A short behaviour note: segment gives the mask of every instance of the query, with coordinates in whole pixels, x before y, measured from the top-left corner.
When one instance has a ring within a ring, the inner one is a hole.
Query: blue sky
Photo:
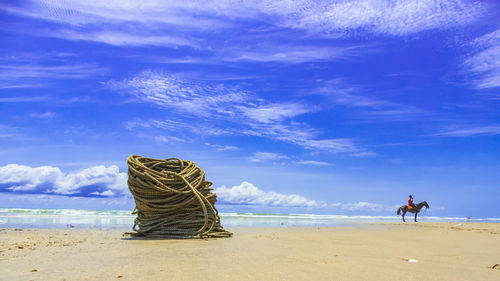
[[[412,193],[417,201],[427,200],[431,206],[428,214],[446,216],[500,217],[496,205],[500,192],[500,5],[494,1],[393,1],[371,0],[347,1],[263,1],[3,1],[0,8],[0,196],[3,207],[122,209],[133,208],[133,202],[126,187],[126,158],[131,154],[160,158],[177,157],[194,161],[207,172],[207,179],[214,183],[221,211],[235,211],[391,215]]]

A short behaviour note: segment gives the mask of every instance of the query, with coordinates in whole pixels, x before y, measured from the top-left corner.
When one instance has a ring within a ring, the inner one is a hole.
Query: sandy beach
[[[130,239],[122,236],[124,230],[61,229],[57,230],[39,229],[0,229],[0,280],[230,280],[500,280],[500,267],[494,265],[500,263],[500,223],[378,223],[349,227],[301,228],[246,228],[232,229],[235,237],[223,239],[171,240]]]

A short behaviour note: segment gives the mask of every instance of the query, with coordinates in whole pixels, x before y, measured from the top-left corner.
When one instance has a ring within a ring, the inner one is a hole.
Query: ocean
[[[65,209],[32,209],[10,208],[0,208],[0,228],[110,228],[131,229],[135,216],[128,211],[124,210],[87,210]],[[353,226],[361,223],[374,222],[397,222],[401,221],[401,217],[396,215],[392,216],[357,216],[335,215],[294,214],[248,213],[220,213],[221,223],[225,228],[236,227],[298,227]],[[500,218],[476,218],[454,217],[444,217],[424,216],[419,217],[419,221],[424,222],[485,222],[500,223]],[[412,221],[413,216],[409,215],[408,221]]]

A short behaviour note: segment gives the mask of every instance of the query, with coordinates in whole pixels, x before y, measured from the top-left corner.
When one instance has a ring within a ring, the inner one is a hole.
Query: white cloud
[[[314,32],[341,33],[353,32],[359,29],[381,34],[398,35],[405,35],[433,29],[442,29],[462,25],[473,21],[483,12],[486,5],[476,1],[444,0],[373,0],[335,1],[306,1],[280,2],[274,2],[277,4],[271,6],[274,12],[282,16],[284,25],[293,28],[302,28]]]
[[[46,86],[46,84],[40,83],[27,83],[8,81],[4,81],[6,82],[0,83],[0,89],[10,89],[29,88],[42,88]]]
[[[470,127],[460,128],[456,128],[444,130],[441,132],[434,135],[437,136],[461,137],[475,136],[494,135],[499,135],[500,133],[500,125],[491,125],[487,126]]]
[[[99,31],[92,33],[83,33],[69,30],[65,30],[47,34],[48,36],[59,37],[72,40],[81,40],[105,43],[110,45],[121,46],[140,46],[144,45],[169,47],[186,46],[195,46],[198,44],[191,40],[185,38],[175,37],[164,35],[157,36],[155,35],[132,34],[128,31],[126,32],[114,30],[108,31]]]
[[[3,139],[8,139],[22,137],[22,135],[18,134],[0,134],[0,139],[5,138]]]
[[[242,105],[250,100],[249,93],[237,89],[227,88],[223,84],[203,83],[185,79],[174,75],[147,70],[132,78],[122,81],[110,81],[105,84],[112,89],[129,93],[135,96],[139,100],[146,102],[154,103],[161,106],[174,109],[180,112],[190,112],[188,113],[204,116],[220,116],[233,115],[236,105],[244,106]]]
[[[215,149],[218,151],[231,151],[238,150],[239,148],[235,146],[228,145],[224,145],[214,144],[206,143],[204,144]]]
[[[105,68],[94,66],[96,65],[82,64],[77,64],[47,65],[35,65],[23,63],[19,64],[14,61],[9,64],[0,65],[0,76],[2,79],[9,80],[21,78],[29,78],[34,79],[34,78],[57,79],[83,79],[101,74],[103,74],[106,70]]]
[[[349,139],[326,139],[322,140],[306,139],[297,141],[303,146],[308,149],[315,150],[323,150],[333,152],[355,152],[360,149]]]
[[[146,128],[159,128],[172,131],[190,132],[194,134],[206,136],[235,135],[258,136],[292,143],[313,150],[322,150],[336,153],[361,151],[352,140],[343,138],[331,139],[318,139],[321,132],[304,123],[299,123],[292,120],[294,117],[318,110],[300,102],[270,103],[246,91],[208,82],[194,81],[167,74],[147,70],[132,78],[120,82],[112,81],[106,84],[112,89],[122,91],[127,94],[131,94],[140,101],[152,103],[183,113],[189,113],[176,120],[151,120],[147,122],[143,120],[133,120],[125,123],[125,127],[129,129]]]
[[[311,200],[296,194],[283,194],[275,192],[267,192],[259,189],[259,188],[248,182],[244,181],[240,185],[229,188],[222,186],[215,189],[218,199],[223,204],[233,204],[256,205],[264,206],[285,207],[323,207],[327,205],[323,202],[318,202],[314,200]]]
[[[269,45],[261,47],[259,46],[253,46],[251,50],[244,50],[242,46],[235,49],[228,49],[217,59],[224,61],[243,61],[266,62],[302,63],[304,62],[323,61],[341,60],[349,57],[356,56],[366,48],[366,46],[351,46],[345,47],[331,46],[327,47],[309,46],[297,46],[291,45],[287,46],[279,45]]]
[[[297,103],[291,103],[287,104],[267,104],[256,107],[243,107],[241,108],[244,114],[250,118],[264,123],[269,123],[273,121],[279,121],[284,119],[293,117],[307,113],[311,111],[309,107],[303,104]]]
[[[241,132],[246,135],[261,136],[285,141],[290,142],[296,142],[302,140],[313,139],[319,134],[319,130],[312,128],[305,123],[300,123],[291,121],[293,122],[276,122],[268,123],[252,122],[248,124],[250,128]]]
[[[386,205],[375,203],[366,202],[360,201],[362,202],[350,203],[334,203],[330,204],[330,206],[335,207],[341,208],[341,209],[349,211],[388,211],[395,210],[400,206],[394,205]]]
[[[389,105],[389,103],[384,101],[378,100],[371,97],[367,97],[358,93],[363,92],[367,91],[359,89],[359,87],[348,84],[344,80],[340,78],[335,79],[322,82],[320,86],[313,90],[312,90],[310,94],[320,95],[327,97],[334,102],[338,104],[355,107],[361,107],[380,108],[378,107]]]
[[[356,152],[361,149],[350,139],[318,139],[320,131],[311,127],[304,123],[291,122],[287,123],[283,122],[274,122],[272,123],[253,123],[249,124],[251,128],[250,130],[245,130],[241,133],[248,135],[260,136],[292,143],[300,146],[306,149],[326,151],[334,153]]]
[[[42,53],[34,52],[36,53],[25,52],[23,53],[15,53],[15,55],[6,55],[0,58],[0,88],[11,89],[34,88],[44,88],[52,85],[52,80],[76,80],[85,79],[102,75],[108,71],[108,69],[91,63],[75,63],[74,54],[48,52]],[[25,100],[34,101],[38,99],[45,100],[49,98],[37,96],[39,97],[17,97],[11,98],[12,102]],[[3,99],[9,99],[7,96]]]
[[[206,17],[198,16],[205,11],[207,14],[216,13],[221,5],[203,2],[195,3],[183,1],[169,1],[147,0],[139,2],[131,0],[122,0],[124,1],[113,0],[104,2],[92,0],[87,1],[81,0],[70,1],[64,0],[53,1],[35,0],[31,0],[29,4],[21,7],[12,5],[6,5],[2,8],[9,11],[9,12],[71,25],[77,27],[107,23],[112,27],[116,24],[131,22],[138,24],[149,25],[156,24],[175,25],[208,29],[213,28],[216,22]]]
[[[110,190],[108,190],[101,192],[96,192],[98,191],[90,193],[92,195],[103,196],[107,197],[111,197],[115,195],[115,193],[114,192]]]
[[[465,60],[464,67],[466,70],[474,75],[473,82],[476,89],[484,89],[500,87],[500,29],[485,35],[474,40],[471,45],[475,52]]]
[[[197,120],[197,122],[191,122],[191,120],[175,121],[177,120],[152,120],[135,119],[123,123],[125,128],[129,130],[148,129],[153,129],[155,128],[168,131],[177,132],[189,133],[198,135],[203,136],[219,136],[238,135],[239,131],[236,129],[225,127],[218,127],[214,124],[209,124],[201,120]]]
[[[11,126],[1,125],[0,123],[0,139],[20,140],[30,140],[30,138],[25,137],[24,134],[23,134],[19,132],[19,128]]]
[[[380,155],[374,152],[368,151],[359,151],[361,152],[352,153],[351,156],[358,157],[366,157],[373,156],[377,156]]]
[[[48,111],[48,112],[39,113],[33,112],[34,113],[30,113],[26,116],[33,118],[48,119],[56,117],[56,114],[53,112]]]
[[[199,120],[195,122],[167,120],[144,120],[138,119],[129,121],[124,123],[125,128],[131,130],[156,128],[176,132],[189,132],[193,134],[204,136],[233,136],[238,135],[262,137],[286,142],[294,144],[310,150],[318,151],[326,151],[334,153],[351,153],[363,151],[363,150],[350,139],[317,139],[320,131],[311,127],[304,123],[300,123],[292,122],[288,123],[280,121],[268,123],[252,122],[245,122],[238,119],[232,120],[229,118],[225,121],[233,121],[229,127],[226,123],[223,127],[217,126],[217,120],[212,120],[211,124],[206,124]]]
[[[308,160],[303,160],[296,162],[297,164],[306,165],[323,166],[330,166],[331,164],[327,162],[320,161]]]
[[[178,142],[185,143],[186,141],[184,139],[172,136],[166,136],[160,135],[162,136],[157,136],[155,137],[155,141],[158,143],[173,143]]]
[[[0,98],[0,103],[13,103],[30,102],[34,102],[47,101],[51,99],[50,97],[46,96],[16,96],[14,97],[4,97]]]
[[[410,118],[421,118],[426,112],[412,106],[406,107],[400,106],[402,107],[397,108],[378,110],[374,110],[365,112],[362,114],[366,117],[375,118],[379,119],[384,118],[395,120],[404,120]]]
[[[360,110],[359,116],[364,119],[382,121],[402,121],[410,119],[417,119],[422,117],[422,114],[427,114],[424,111],[414,106],[410,106],[386,101],[372,97],[373,93],[370,97],[366,93],[371,91],[368,89],[363,89],[362,87],[350,85],[342,79],[339,78],[322,82],[322,85],[313,90],[308,94],[315,95],[325,96],[329,101],[349,107],[359,108]]]
[[[290,158],[288,156],[276,153],[266,152],[258,152],[254,153],[250,160],[253,162],[262,162],[269,161],[286,160]]]
[[[77,0],[73,1],[60,0],[56,1],[32,0],[25,5],[9,4],[2,5],[1,9],[10,13],[50,21],[64,27],[62,32],[55,30],[37,30],[38,34],[69,39],[96,41],[114,45],[185,45],[191,42],[186,34],[193,35],[208,31],[215,35],[220,31],[237,27],[242,22],[258,21],[274,28],[284,27],[306,31],[313,34],[322,34],[340,36],[347,36],[360,31],[386,35],[402,36],[428,30],[449,28],[466,24],[477,19],[487,8],[487,3],[476,1],[454,0],[353,0],[322,1],[298,0],[294,1],[274,0],[234,1],[230,0],[212,1],[188,1],[174,0],[170,1],[146,0],[138,2],[130,0],[114,1]],[[310,57],[316,55],[300,49],[294,52],[281,56]],[[265,56],[259,55],[258,59],[281,59],[279,53]],[[250,51],[240,58],[255,58]],[[127,32],[123,32],[123,26],[127,26]]]
[[[5,186],[4,189],[16,192],[23,192],[46,193],[66,195],[93,195],[97,194],[107,196],[117,193],[124,194],[127,189],[127,177],[126,173],[119,172],[118,167],[113,165],[108,167],[102,166],[96,166],[69,173],[63,173],[59,168],[48,166],[33,167],[15,164],[10,164],[0,167],[0,185]],[[92,191],[82,191],[82,188],[88,188]],[[106,190],[100,191],[102,189]]]

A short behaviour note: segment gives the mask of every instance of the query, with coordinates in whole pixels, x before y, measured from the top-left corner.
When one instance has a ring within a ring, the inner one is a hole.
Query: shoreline
[[[500,263],[500,252],[496,251],[500,237],[500,224],[489,223],[364,223],[357,226],[341,227],[304,227],[260,228],[254,227],[226,228],[234,233],[234,237],[217,239],[129,239],[123,237],[124,229],[0,229],[0,274],[7,280],[107,280],[120,278],[126,280],[200,280],[201,276],[206,280],[419,280],[499,280],[500,270],[490,268]]]
[[[0,208],[0,228],[63,229],[70,225],[80,228],[93,229],[108,228],[112,229],[116,228],[125,229],[130,228],[133,224],[135,216],[124,210],[87,210],[65,209],[38,209],[16,208]],[[401,223],[401,217],[396,215],[386,216],[341,215],[325,214],[304,214],[240,213],[220,213],[222,226],[227,227],[338,227],[353,226],[361,223]],[[478,218],[456,217],[438,217],[425,214],[419,216],[419,221],[423,223],[445,222],[460,223],[500,223],[500,218]],[[412,223],[413,217],[408,217],[408,223]]]

